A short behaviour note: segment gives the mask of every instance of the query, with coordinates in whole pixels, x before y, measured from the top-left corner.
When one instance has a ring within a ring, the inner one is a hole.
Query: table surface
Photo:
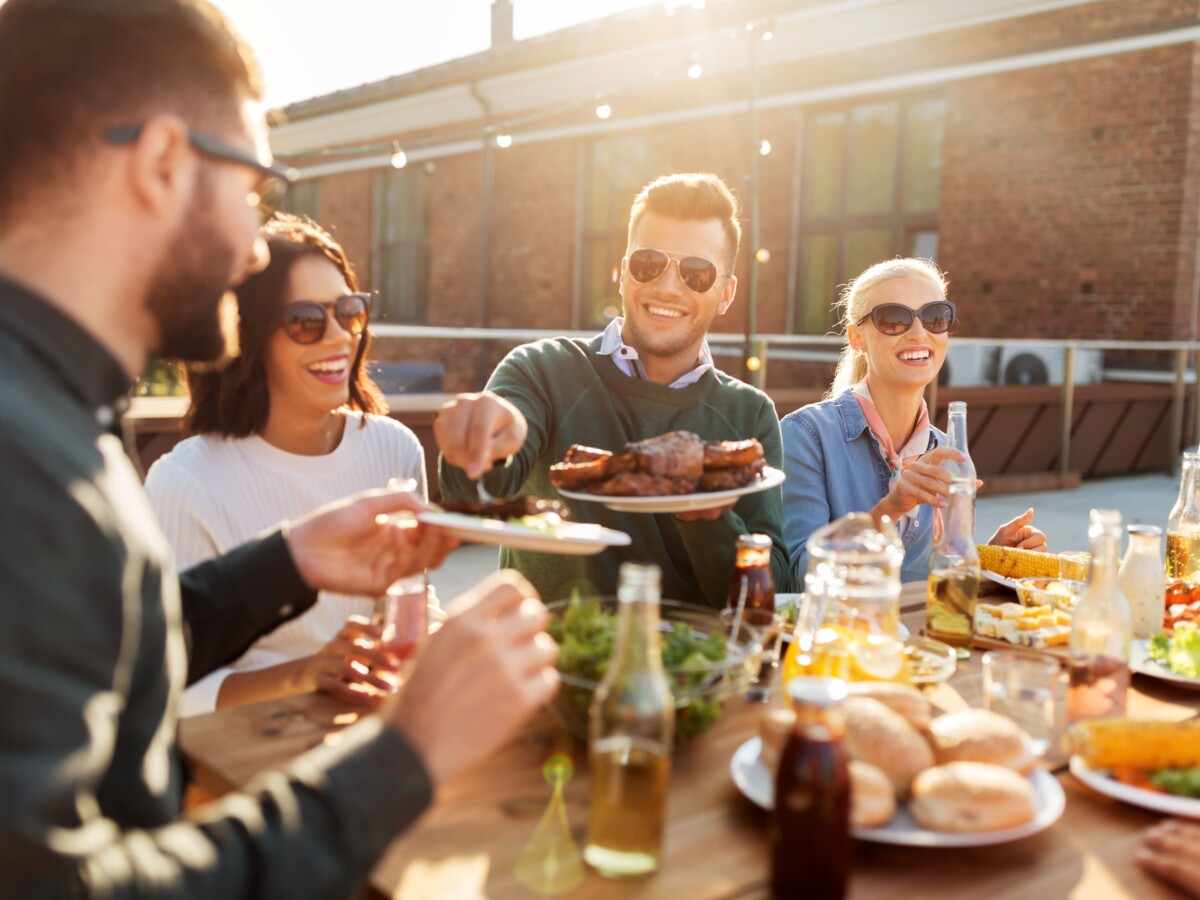
[[[947,896],[959,898],[1106,897],[1166,898],[1178,896],[1135,866],[1132,857],[1142,830],[1161,816],[1095,794],[1062,770],[1056,774],[1068,797],[1064,815],[1052,828],[1010,844],[955,850],[905,848],[857,842],[850,894],[853,898]],[[394,841],[371,875],[371,887],[381,895],[407,899],[451,897],[527,898],[538,896],[515,879],[513,866],[545,810],[552,794],[541,773],[543,762],[556,750],[572,754],[578,773],[564,791],[568,819],[577,840],[582,842],[587,804],[586,752],[546,716],[536,721],[488,763],[439,790],[436,804],[406,835]],[[768,896],[769,856],[766,834],[767,815],[741,796],[729,778],[729,761],[739,744],[755,734],[762,707],[736,701],[712,729],[676,753],[673,764],[664,855],[658,875],[638,882],[609,881],[590,872],[575,897],[712,898]],[[216,795],[238,787],[255,775],[335,736],[359,715],[322,695],[302,695],[186,719],[181,726],[181,748],[195,765],[200,785]],[[1200,693],[1135,675],[1127,713],[1136,718],[1185,719],[1200,711]],[[982,703],[979,651],[947,683],[930,692],[934,705],[944,711]],[[905,622],[916,631],[923,623],[924,585],[906,585],[901,599]]]

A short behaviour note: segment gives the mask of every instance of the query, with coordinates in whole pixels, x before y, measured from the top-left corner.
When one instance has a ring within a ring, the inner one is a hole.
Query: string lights
[[[403,147],[398,139],[381,144],[368,144],[276,153],[280,159],[299,159],[336,156],[366,156],[384,153],[390,167],[403,170],[409,162],[408,154],[416,148],[481,137],[478,125],[431,136],[406,140]],[[589,100],[571,100],[553,107],[489,125],[481,134],[485,142],[489,137],[496,148],[509,149],[514,144],[514,132],[521,128],[579,110]],[[645,85],[643,80],[624,87],[595,95],[592,108],[595,117],[602,121],[612,120],[614,108],[609,98],[617,94],[639,89]],[[758,23],[752,21],[745,23],[744,32],[752,40],[771,41],[774,36],[774,22]],[[686,78],[695,81],[705,76],[699,53],[692,52],[687,65]],[[667,13],[672,16],[680,6],[692,5],[697,0],[676,0],[667,7]],[[758,154],[768,156],[772,149],[770,141],[763,139],[758,146]],[[730,38],[737,38],[740,32],[736,29],[729,33]],[[655,77],[661,77],[663,73],[656,70]],[[704,8],[702,1],[697,8]]]

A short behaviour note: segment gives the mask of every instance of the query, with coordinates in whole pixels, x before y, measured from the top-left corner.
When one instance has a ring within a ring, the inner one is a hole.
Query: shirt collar
[[[82,405],[94,411],[100,426],[108,430],[124,411],[132,380],[113,356],[75,320],[30,290],[0,275],[0,331],[6,331],[27,347]]]
[[[621,334],[624,318],[619,316],[614,318],[604,330],[598,355],[611,356],[619,369],[626,375],[643,380],[649,380],[635,348],[625,343]],[[706,338],[702,340],[696,367],[685,373],[669,385],[670,388],[682,388],[695,383],[709,370],[714,368],[713,358]]]

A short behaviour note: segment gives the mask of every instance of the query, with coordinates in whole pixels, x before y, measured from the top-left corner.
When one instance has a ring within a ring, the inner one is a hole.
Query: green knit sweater
[[[485,477],[485,486],[495,496],[529,494],[546,498],[559,498],[548,477],[548,467],[561,460],[572,443],[619,451],[625,443],[677,430],[689,430],[708,440],[736,440],[758,437],[770,466],[781,468],[782,446],[777,415],[771,400],[760,391],[714,369],[688,387],[674,388],[625,376],[609,357],[597,355],[602,336],[586,340],[554,338],[522,346],[511,352],[493,374],[486,388],[516,404],[528,421],[528,437],[521,451]],[[612,512],[598,502],[567,501],[573,521],[595,523],[630,534],[629,547],[610,548],[595,556],[577,557],[501,549],[500,566],[515,568],[528,578],[547,602],[567,597],[576,589],[586,593],[614,594],[622,561],[651,561],[661,567],[663,597],[715,607],[723,607],[734,562],[734,546],[737,535],[758,532],[773,539],[772,568],[777,590],[791,589],[787,553],[781,537],[781,489],[745,495],[716,521],[682,522],[670,514]],[[441,460],[439,476],[442,494],[454,499],[473,499],[477,491],[463,471]]]

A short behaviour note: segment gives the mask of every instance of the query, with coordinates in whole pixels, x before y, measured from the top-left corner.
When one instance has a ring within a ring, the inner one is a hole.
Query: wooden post
[[[1173,476],[1177,474],[1179,457],[1182,448],[1185,393],[1185,380],[1188,352],[1186,348],[1179,348],[1174,351],[1175,375],[1169,427],[1168,473]]]
[[[937,419],[937,399],[938,387],[937,378],[930,382],[927,388],[927,402],[930,424],[936,427]]]
[[[1060,436],[1060,448],[1059,471],[1060,476],[1065,478],[1069,471],[1070,461],[1071,434],[1073,422],[1074,376],[1076,351],[1074,344],[1066,344],[1063,351],[1064,369],[1061,404],[1062,414]]]
[[[750,384],[761,390],[765,389],[767,374],[768,350],[768,342],[760,338],[755,338],[750,343],[751,356],[758,359],[758,368],[750,370]]]

